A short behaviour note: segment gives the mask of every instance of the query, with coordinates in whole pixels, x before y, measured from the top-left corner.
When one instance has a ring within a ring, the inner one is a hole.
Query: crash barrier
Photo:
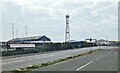
[[[39,51],[37,50],[30,50],[22,51],[18,51],[14,50],[16,51],[2,51],[2,56],[10,56],[15,55],[26,54],[33,53],[37,53]]]

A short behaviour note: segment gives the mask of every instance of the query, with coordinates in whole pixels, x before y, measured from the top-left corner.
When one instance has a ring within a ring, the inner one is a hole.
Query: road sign
[[[32,48],[33,47],[34,49],[35,45],[36,44],[10,44],[10,47],[13,48],[30,48],[31,47]]]

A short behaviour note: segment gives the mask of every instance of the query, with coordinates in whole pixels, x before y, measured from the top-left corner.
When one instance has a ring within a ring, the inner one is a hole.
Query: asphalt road
[[[90,50],[89,48],[80,48],[78,49],[73,49],[69,50],[57,51],[49,53],[41,54],[34,55],[34,54],[29,56],[25,56],[13,58],[7,59],[2,59],[2,64],[1,63],[0,65],[2,65],[2,72],[3,71],[10,71],[18,68],[27,67],[28,65],[39,64],[50,61],[58,59],[67,57],[73,55],[79,54],[87,52],[91,51]],[[98,47],[92,47],[92,50],[94,50],[98,49]],[[103,46],[103,47],[100,48],[104,49],[109,49],[107,47]]]
[[[110,48],[110,50],[104,49],[105,50],[100,50],[91,54],[85,55],[81,57],[66,61],[58,63],[55,64],[50,66],[34,70],[35,71],[118,71],[118,54],[117,49],[113,48]]]

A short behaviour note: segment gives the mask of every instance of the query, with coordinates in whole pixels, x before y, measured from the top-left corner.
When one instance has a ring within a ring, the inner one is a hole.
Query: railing
[[[39,51],[37,50],[20,50],[22,51],[18,50],[20,51],[15,50],[13,51],[2,51],[2,56],[6,56],[17,55],[24,54],[35,53]]]

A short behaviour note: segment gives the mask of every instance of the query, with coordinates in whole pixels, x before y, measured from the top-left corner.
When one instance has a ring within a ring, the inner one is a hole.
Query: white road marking
[[[9,62],[5,63],[2,63],[2,65],[10,63],[11,63],[13,62]]]
[[[26,61],[25,57],[23,60],[20,60],[9,62],[4,63],[0,64],[1,65],[12,63],[18,63],[16,62]],[[55,55],[49,55],[49,56],[37,57],[35,58],[42,58],[51,57]]]
[[[75,70],[77,71],[85,67],[93,62],[94,61],[91,61],[82,66]]]
[[[31,56],[21,57],[16,58],[6,59],[2,60],[4,59],[1,60],[4,61],[15,60],[23,59],[33,57],[39,56],[41,55],[33,55],[35,56]],[[41,56],[44,55],[48,55],[46,54],[42,54]]]
[[[13,63],[22,62],[20,61],[25,61],[25,59],[21,60],[13,62]]]
[[[41,58],[43,58],[55,56],[56,55],[51,54],[53,55],[43,54],[41,54],[45,56],[39,57],[40,55],[29,56],[16,58],[9,59],[1,60],[4,61],[2,62],[11,60],[15,60],[17,61],[13,61],[0,64],[0,65],[12,63],[16,63],[19,62],[24,61],[29,58],[32,59],[29,57]],[[22,60],[17,60],[19,59],[24,59]],[[70,53],[69,51],[68,53]],[[61,55],[63,55],[62,53]],[[46,55],[47,55],[47,56],[46,57]]]
[[[115,54],[118,54],[116,51]]]
[[[56,55],[50,55],[49,56],[37,57],[34,58],[43,58],[55,56]]]
[[[3,61],[16,60],[27,58],[38,56],[47,55],[51,55],[49,54],[39,54],[41,55],[36,55],[23,57],[14,58],[8,59],[2,59],[2,61]],[[89,50],[89,48],[85,48],[83,49],[78,49],[80,50],[78,51],[83,51],[87,52],[89,52],[85,50]],[[64,52],[65,54],[70,52],[72,53],[73,50],[69,50],[69,52],[68,51],[60,51],[63,53]],[[77,48],[75,51],[76,53],[78,50]],[[54,52],[56,53],[51,53],[54,54],[59,52]],[[92,48],[96,48],[98,47],[94,47]],[[74,52],[73,51],[73,53],[74,53]],[[83,53],[84,53],[85,52],[83,52]],[[63,54],[62,53],[62,55],[63,55]]]
[[[42,54],[40,55],[36,55],[30,56],[26,56],[27,58],[37,56],[41,56],[46,55],[48,54]]]
[[[77,71],[81,69],[94,62],[95,61],[91,61],[82,66],[75,70]],[[110,52],[109,52],[105,55],[97,58],[94,60],[99,60],[101,58],[106,56],[110,54]]]
[[[99,60],[101,58],[98,58],[95,60]]]
[[[12,63],[17,63],[18,62],[25,61],[25,59],[16,61],[12,62],[9,62],[0,64],[1,65]]]
[[[109,51],[106,55],[96,58],[96,60],[100,60],[99,59],[104,57],[110,54],[110,53]]]
[[[16,58],[6,59],[2,59],[2,61],[6,61],[13,60],[18,60],[16,59],[20,60],[18,59],[24,59],[26,57],[19,57],[21,58]]]

